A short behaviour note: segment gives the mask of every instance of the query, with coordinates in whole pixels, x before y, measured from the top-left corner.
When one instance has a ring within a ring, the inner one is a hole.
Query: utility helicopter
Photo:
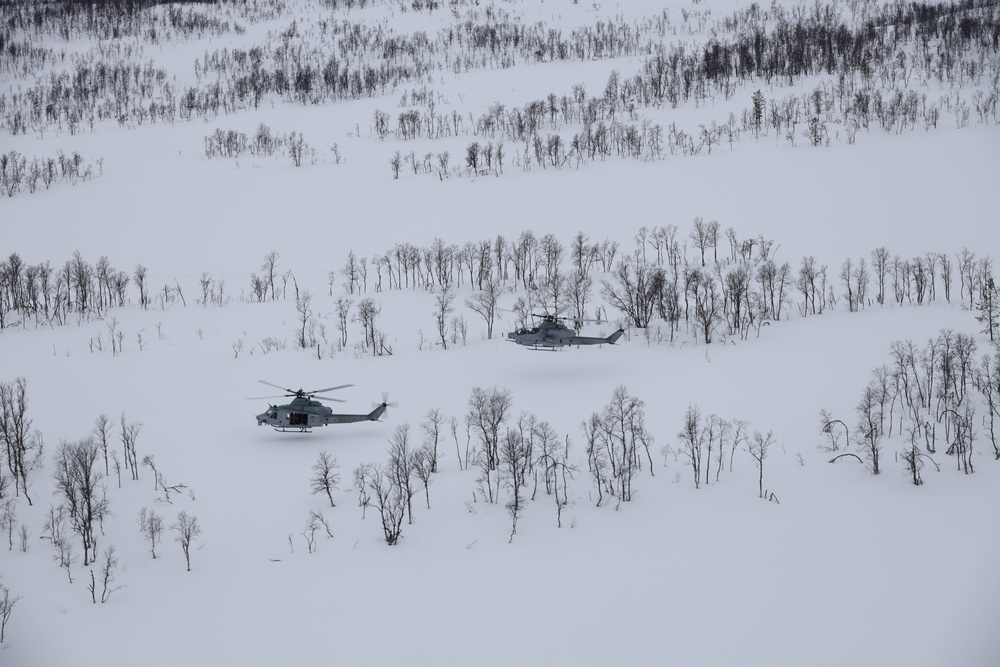
[[[577,330],[569,327],[562,322],[568,318],[547,314],[540,315],[533,312],[532,316],[540,319],[538,326],[527,328],[523,327],[507,334],[507,340],[532,349],[547,349],[553,351],[561,347],[570,346],[613,344],[623,335],[624,330],[620,329],[606,337],[579,336]]]
[[[387,402],[387,396],[383,394],[382,401],[368,414],[335,414],[330,408],[321,404],[320,400],[343,402],[342,399],[318,395],[320,394],[353,386],[348,384],[310,391],[288,389],[264,380],[259,380],[260,383],[281,389],[286,393],[282,396],[259,397],[248,400],[293,397],[287,405],[270,405],[267,411],[256,416],[257,425],[268,425],[281,432],[292,431],[309,433],[311,428],[333,424],[367,421],[379,421],[391,404]]]

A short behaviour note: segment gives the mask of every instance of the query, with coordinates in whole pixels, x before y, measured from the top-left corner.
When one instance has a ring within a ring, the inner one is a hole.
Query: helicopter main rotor
[[[257,397],[251,400],[261,400],[290,397],[294,398],[317,399],[338,402],[346,402],[342,399],[319,395],[324,393],[354,386],[353,384],[347,384],[308,391],[301,389],[294,389],[286,388],[271,382],[263,380],[258,380],[260,383],[280,389],[286,393],[282,396],[277,396]]]

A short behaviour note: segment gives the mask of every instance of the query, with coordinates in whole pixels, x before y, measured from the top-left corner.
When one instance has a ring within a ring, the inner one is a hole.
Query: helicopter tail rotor
[[[394,408],[398,407],[398,402],[390,402],[388,399],[388,392],[382,392],[382,401],[379,403],[373,403],[373,409],[369,416],[372,421],[381,421],[381,419],[387,412],[388,407]]]

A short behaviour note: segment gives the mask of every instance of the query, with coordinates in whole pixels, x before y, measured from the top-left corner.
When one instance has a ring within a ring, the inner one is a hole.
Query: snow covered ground
[[[336,300],[346,294],[340,271],[349,251],[368,259],[406,242],[418,247],[552,233],[568,248],[578,231],[632,253],[639,228],[675,224],[683,241],[697,216],[741,237],[773,239],[778,263],[815,256],[840,300],[840,265],[882,246],[905,258],[931,253],[1000,257],[1000,139],[995,121],[896,133],[872,129],[816,147],[770,134],[690,155],[642,161],[615,157],[559,169],[506,167],[502,175],[391,173],[393,152],[449,153],[460,169],[471,133],[443,140],[376,138],[370,126],[376,110],[400,114],[398,91],[335,105],[295,105],[267,97],[257,111],[126,129],[110,121],[75,135],[57,129],[14,136],[0,129],[0,151],[42,156],[75,151],[102,166],[94,179],[0,199],[0,256],[61,267],[77,251],[91,264],[103,256],[126,274],[142,263],[153,291],[181,286],[185,297],[140,308],[134,283],[126,306],[52,327],[31,320],[0,330],[0,381],[27,380],[28,416],[45,439],[45,464],[29,472],[31,505],[18,495],[11,549],[0,549],[0,583],[17,597],[0,650],[2,666],[112,664],[409,664],[952,665],[986,667],[997,662],[1000,469],[984,426],[976,423],[975,474],[963,474],[941,447],[915,487],[902,466],[902,440],[886,439],[879,476],[849,457],[830,465],[819,413],[824,409],[854,428],[854,409],[874,368],[889,363],[894,340],[923,345],[946,329],[975,336],[978,358],[993,351],[975,316],[956,296],[921,306],[890,303],[849,313],[843,299],[821,315],[801,317],[794,288],[784,317],[743,338],[720,335],[708,346],[682,325],[672,344],[656,319],[648,336],[631,326],[618,345],[542,353],[503,341],[516,317],[504,311],[491,341],[480,318],[463,304],[473,289],[461,286],[454,307],[468,321],[468,339],[437,346],[436,293],[421,289],[373,290],[348,297],[376,299],[391,356],[359,351],[361,325],[351,321],[347,347],[337,350]],[[120,565],[107,603],[91,602],[89,566],[59,567],[45,529],[47,513],[61,502],[52,477],[59,444],[84,439],[101,413],[110,416],[116,448],[122,420],[139,424],[138,457],[152,456],[165,481],[185,487],[166,502],[150,468],[104,479],[110,511],[98,536],[98,551],[113,545]],[[492,505],[478,493],[477,469],[463,469],[468,398],[473,387],[509,389],[513,416],[531,412],[571,443],[569,462],[576,466],[559,526],[555,500],[541,492],[527,503],[512,540],[507,491]],[[407,423],[416,446],[429,410],[458,419],[458,446],[447,431],[426,507],[422,488],[397,546],[386,546],[375,508],[362,512],[351,473],[362,463],[385,463],[394,429]],[[433,75],[442,107],[478,116],[496,101],[516,107],[579,83],[597,95],[613,69],[631,77],[642,58],[626,57]],[[619,385],[644,402],[653,463],[636,476],[632,501],[598,506],[581,423],[604,408]],[[259,379],[305,389],[350,383],[335,411],[368,412],[384,391],[394,403],[385,422],[325,427],[310,434],[278,433],[253,421],[267,404]],[[678,439],[686,409],[692,405],[776,438],[764,462],[763,483],[773,501],[758,499],[758,470],[744,446],[698,489]],[[679,25],[682,10],[724,16],[747,2],[496,3],[517,14],[567,30],[620,15],[651,16],[664,6]],[[252,134],[259,125],[302,134],[322,157],[297,168],[283,156],[206,159],[203,139],[218,127]],[[318,351],[295,349],[299,317],[290,279],[285,298],[252,303],[250,277],[273,250],[280,275],[290,272],[330,339]],[[291,22],[289,16],[237,35],[144,46],[144,56],[193,84],[192,62],[211,49],[248,45]],[[190,573],[169,529],[153,557],[135,519],[142,507],[159,513],[169,528],[180,511],[196,516],[202,531],[192,546]],[[692,131],[748,107],[754,88],[741,88],[733,100],[647,112]],[[436,28],[450,13],[400,12],[398,2],[337,15],[385,22],[399,31]],[[341,477],[335,508],[309,488],[313,465],[322,450],[338,460]],[[226,305],[200,305],[199,279],[225,283]],[[320,530],[311,550],[303,533],[311,512],[323,512],[333,537]],[[586,335],[608,335],[614,322],[585,326]],[[286,349],[264,352],[268,337],[288,342]],[[123,333],[120,354],[111,351],[112,330]],[[17,88],[14,76],[0,73],[0,87]],[[768,98],[789,93],[760,81]],[[31,534],[23,550],[16,531],[23,524]],[[523,290],[502,297],[508,309]]]

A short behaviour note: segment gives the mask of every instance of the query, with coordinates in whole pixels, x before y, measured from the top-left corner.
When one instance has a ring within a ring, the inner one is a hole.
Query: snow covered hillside
[[[0,593],[0,665],[411,663],[415,664],[948,665],[996,665],[1000,540],[993,512],[1000,498],[1000,362],[995,257],[1000,255],[997,3],[808,3],[360,0],[118,6],[33,3],[0,7]],[[291,399],[260,380],[293,390],[335,387],[334,413],[362,414],[387,401],[384,420],[278,433],[254,417]],[[555,313],[584,336],[627,332],[617,344],[538,351],[506,341],[507,333]]]

